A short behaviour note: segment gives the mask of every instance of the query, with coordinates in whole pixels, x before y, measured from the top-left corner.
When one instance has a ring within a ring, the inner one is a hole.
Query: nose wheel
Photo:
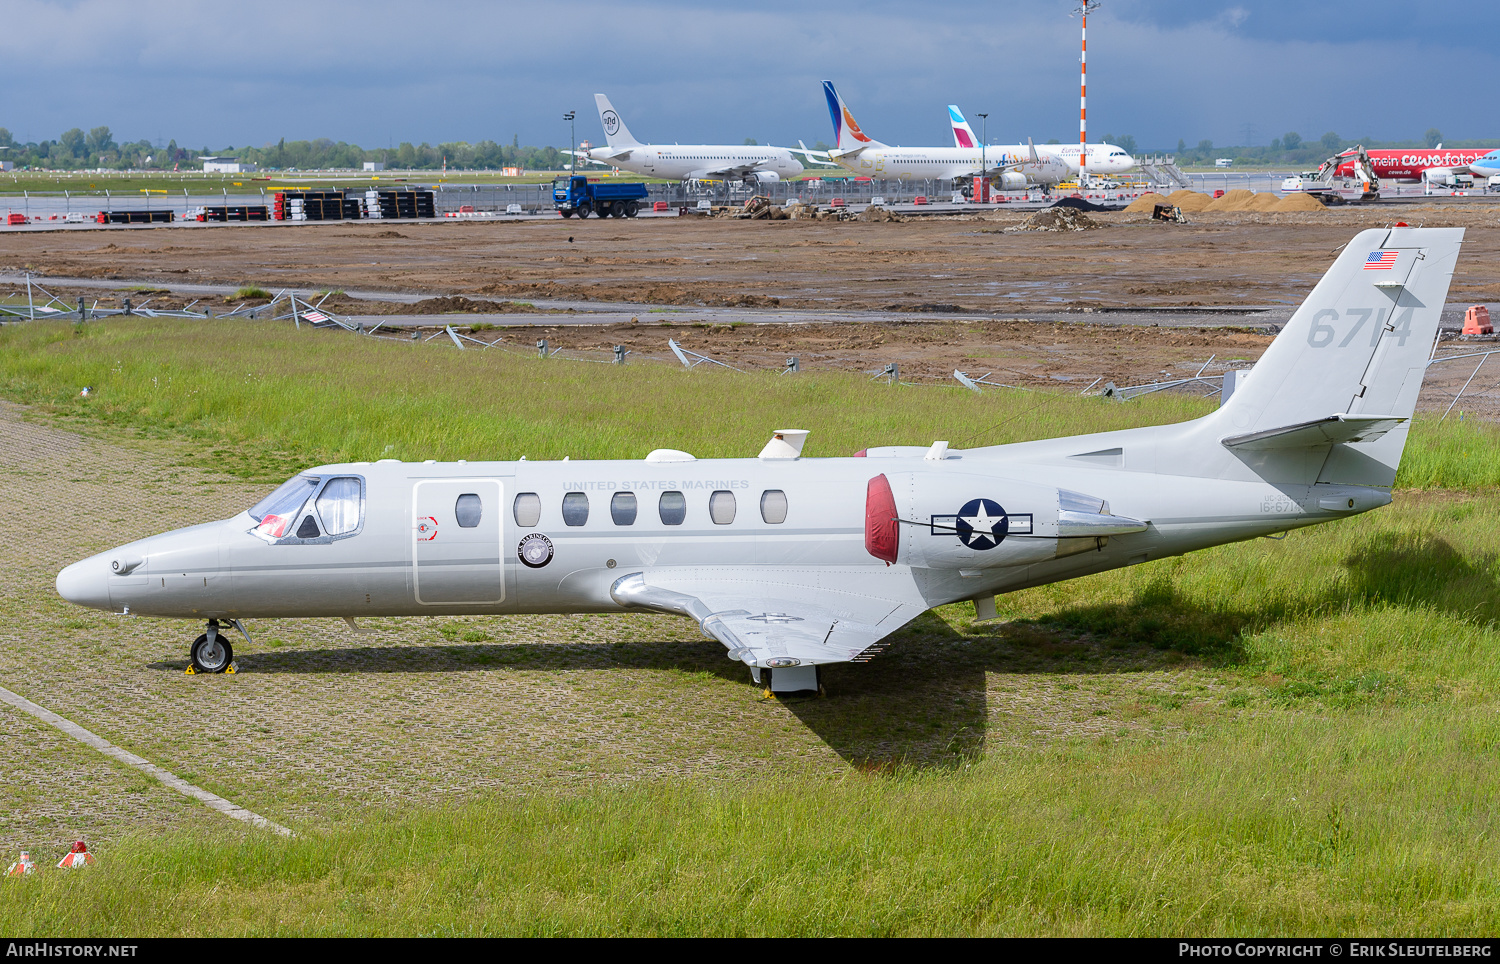
[[[222,631],[216,620],[209,620],[207,627],[207,631],[193,642],[190,651],[190,672],[215,674],[230,671],[233,661],[233,649],[227,637]]]

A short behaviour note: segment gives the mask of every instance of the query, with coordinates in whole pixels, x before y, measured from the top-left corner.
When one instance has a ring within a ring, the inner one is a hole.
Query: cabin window
[[[330,537],[355,532],[360,526],[362,502],[362,483],[360,479],[351,477],[333,478],[326,484],[316,500],[317,512],[322,521],[324,529]],[[299,529],[298,537],[309,538],[302,535]]]
[[[537,526],[539,522],[542,508],[542,503],[538,494],[531,491],[517,494],[513,506],[513,514],[517,525],[524,528],[531,528]]]
[[[681,525],[685,521],[686,513],[686,497],[681,491],[667,491],[662,494],[659,501],[659,514],[663,524],[671,526]]]
[[[473,528],[478,526],[482,517],[482,501],[479,495],[472,493],[466,493],[458,496],[455,505],[455,516],[458,526],[466,528]]]
[[[274,539],[286,536],[299,511],[320,482],[318,477],[298,476],[285,483],[249,510],[249,514],[258,524],[254,531],[266,537]]]
[[[784,490],[766,490],[762,495],[760,502],[761,514],[764,521],[769,524],[780,524],[785,522],[788,505]]]
[[[296,538],[305,540],[316,539],[320,537],[321,532],[312,514],[308,514],[303,519],[295,534]]]
[[[736,512],[736,500],[733,492],[726,490],[719,490],[712,493],[709,503],[709,511],[712,522],[718,525],[727,525],[733,522]]]
[[[616,492],[611,500],[610,507],[612,519],[615,525],[622,526],[629,526],[634,524],[637,514],[637,498],[633,492]]]
[[[589,513],[589,500],[585,492],[569,492],[564,495],[562,503],[562,514],[564,523],[568,526],[582,526],[586,524]]]

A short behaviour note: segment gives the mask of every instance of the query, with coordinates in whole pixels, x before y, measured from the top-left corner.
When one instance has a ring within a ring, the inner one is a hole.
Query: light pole
[[[987,173],[986,150],[987,113],[978,113],[981,120],[981,172],[983,200],[987,202],[989,200],[988,193],[989,183]]]
[[[570,161],[569,166],[570,174],[576,174],[577,160],[575,144],[576,144],[575,129],[574,124],[576,115],[576,111],[569,111],[563,115],[563,119],[569,122],[570,126]]]

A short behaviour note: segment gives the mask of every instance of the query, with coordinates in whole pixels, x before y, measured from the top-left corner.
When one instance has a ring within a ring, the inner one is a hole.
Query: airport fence
[[[648,184],[647,209],[656,202],[692,207],[705,200],[712,205],[737,204],[756,195],[768,196],[774,204],[784,204],[796,199],[808,203],[826,204],[836,196],[851,204],[866,204],[874,197],[885,197],[889,203],[906,203],[921,195],[935,201],[948,200],[961,184],[948,179],[911,182],[844,178],[786,181],[765,185],[748,185],[720,181],[687,182],[676,184]],[[28,220],[80,216],[92,220],[99,212],[170,211],[179,219],[206,206],[272,206],[273,194],[259,189],[210,195],[166,194],[126,195],[109,192],[28,192],[0,197],[0,212],[23,214]],[[551,183],[469,185],[446,183],[435,185],[410,184],[405,187],[434,190],[435,212],[439,217],[463,213],[539,214],[553,211]]]

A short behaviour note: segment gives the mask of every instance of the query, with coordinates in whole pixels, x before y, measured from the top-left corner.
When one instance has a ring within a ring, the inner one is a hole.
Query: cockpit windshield
[[[302,475],[289,480],[249,510],[249,514],[258,524],[256,531],[270,538],[279,538],[286,535],[287,527],[295,522],[298,511],[317,487],[320,479],[316,477]]]

